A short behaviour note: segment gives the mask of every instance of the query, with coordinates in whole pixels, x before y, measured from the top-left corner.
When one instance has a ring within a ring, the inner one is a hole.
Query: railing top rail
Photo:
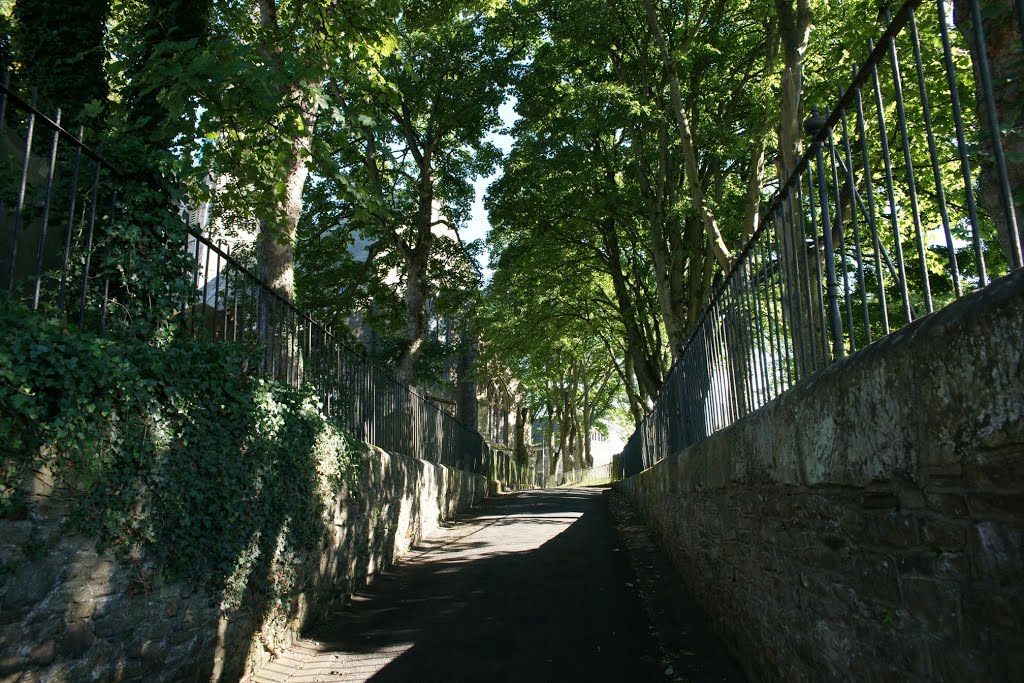
[[[453,423],[470,433],[479,437],[479,432],[466,425],[456,417],[445,411],[432,399],[425,396],[400,380],[390,369],[381,366],[353,347],[343,338],[335,334],[333,330],[315,320],[308,314],[268,285],[258,276],[211,240],[191,226],[187,226],[188,233],[247,277],[251,278],[263,291],[273,296],[278,302],[326,335],[334,343],[340,346],[369,366],[385,375],[390,381],[413,396],[421,400]]]
[[[17,105],[20,109],[34,116],[37,121],[49,128],[63,138],[82,150],[85,155],[98,163],[104,168],[118,176],[117,170],[103,158],[99,151],[92,148],[79,137],[70,132],[59,123],[45,114],[30,102],[26,100],[10,87],[9,74],[5,72],[0,80],[0,90],[5,98]]]
[[[336,344],[371,368],[381,373],[395,385],[432,408],[446,419],[472,435],[482,438],[477,431],[466,425],[456,417],[445,411],[432,399],[423,395],[399,379],[391,370],[376,363],[327,326],[322,324],[270,286],[248,267],[236,259],[214,241],[192,226],[185,224],[187,233],[227,264],[231,268],[253,281],[264,293],[273,297],[276,302],[326,336],[332,343]],[[81,135],[76,136],[65,128],[56,120],[46,115],[32,102],[23,97],[10,86],[9,73],[4,73],[0,81],[0,94],[6,103],[12,104],[77,148],[87,157],[118,179],[124,178],[116,167],[104,158],[100,150],[92,148],[82,140]]]
[[[728,270],[723,275],[702,310],[689,336],[665,376],[670,376],[676,369],[679,362],[692,345],[708,317],[729,287],[731,280],[746,261],[751,251],[758,242],[772,216],[779,210],[781,203],[789,197],[790,189],[800,182],[801,177],[813,160],[815,144],[824,142],[835,125],[840,121],[843,111],[850,106],[854,97],[854,92],[865,84],[871,76],[872,69],[884,60],[889,45],[908,23],[912,12],[922,4],[923,0],[907,0],[891,18],[866,59],[857,70],[849,86],[841,94],[825,120],[825,124],[812,137],[785,182],[780,184],[760,214],[758,226],[733,259]],[[653,416],[653,411],[643,417],[630,439],[634,438]]]

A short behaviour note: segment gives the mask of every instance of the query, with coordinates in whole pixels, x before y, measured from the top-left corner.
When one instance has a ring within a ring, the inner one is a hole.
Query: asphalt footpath
[[[320,624],[251,680],[255,683],[307,683],[345,681],[666,681],[680,678],[649,621],[627,547],[614,527],[607,489],[562,489],[524,492],[492,499],[427,539],[416,550],[358,594],[345,609]],[[736,680],[729,663],[711,662],[700,679]]]

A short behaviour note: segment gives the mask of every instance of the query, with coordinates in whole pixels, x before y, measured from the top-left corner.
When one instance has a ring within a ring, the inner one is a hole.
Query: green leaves
[[[216,589],[231,586],[225,604],[285,599],[301,588],[302,578],[294,571],[301,550],[321,544],[329,530],[324,519],[334,495],[355,476],[359,462],[347,440],[322,414],[316,396],[239,373],[241,350],[232,344],[173,341],[158,346],[142,341],[117,341],[69,332],[18,305],[0,301],[0,515],[19,515],[24,507],[17,494],[25,477],[45,463],[76,503],[72,526],[120,553],[140,550],[158,560],[168,577],[189,579]],[[259,579],[273,570],[292,578],[272,584]]]

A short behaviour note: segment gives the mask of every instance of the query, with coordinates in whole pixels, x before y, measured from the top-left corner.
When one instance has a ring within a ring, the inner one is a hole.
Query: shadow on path
[[[591,489],[525,492],[486,502],[480,510],[428,539],[419,551],[354,598],[352,606],[309,632],[308,637],[253,679],[260,682],[283,681],[310,683],[318,681],[578,681],[665,681],[664,668],[635,588],[626,552],[619,548],[607,503],[607,491]]]

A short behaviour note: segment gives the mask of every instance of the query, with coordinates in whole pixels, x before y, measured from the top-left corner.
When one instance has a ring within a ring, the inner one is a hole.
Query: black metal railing
[[[548,478],[542,487],[576,487],[597,486],[610,484],[618,480],[616,476],[616,467],[612,462],[602,465],[589,468],[573,469],[558,472]]]
[[[32,309],[102,335],[129,328],[133,318],[154,310],[156,297],[162,300],[161,311],[178,331],[198,339],[232,342],[245,346],[254,370],[297,387],[311,387],[319,395],[324,411],[352,436],[387,451],[486,474],[494,466],[480,435],[351,348],[344,340],[262,282],[251,267],[196,226],[180,226],[188,242],[180,250],[161,248],[158,256],[148,253],[143,239],[118,225],[119,192],[124,186],[115,168],[84,142],[81,128],[74,134],[61,127],[59,111],[50,118],[12,90],[5,75],[0,88],[0,288]],[[139,286],[144,265],[166,279],[160,298]],[[158,231],[148,240],[175,239]]]
[[[1021,37],[1023,3],[1017,0],[956,0],[956,12],[943,0],[910,0],[886,21],[884,31],[827,117],[814,112],[805,125],[812,142],[762,213],[760,225],[714,292],[648,416],[639,425],[623,452],[624,475],[630,476],[732,424],[820,370],[902,326],[988,283],[991,275],[1021,268],[1022,209],[1018,193],[1024,190],[1024,116],[1019,84],[1024,81],[1024,53]]]

